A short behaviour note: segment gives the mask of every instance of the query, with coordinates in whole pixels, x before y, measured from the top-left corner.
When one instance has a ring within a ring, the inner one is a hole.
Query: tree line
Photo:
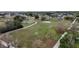
[[[4,33],[10,31],[18,29],[23,27],[22,23],[21,23],[25,18],[26,17],[16,16],[13,18],[13,21],[7,21],[5,22],[6,26],[4,27],[0,27],[0,33]]]

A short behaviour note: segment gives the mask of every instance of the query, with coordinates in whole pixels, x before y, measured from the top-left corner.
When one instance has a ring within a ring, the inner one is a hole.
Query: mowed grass
[[[60,24],[61,24],[67,27],[68,26],[70,25],[67,25],[71,23],[70,22],[65,20],[61,21],[56,20],[52,20],[51,23],[42,23],[42,21],[39,22],[35,25],[31,27],[26,29],[20,30],[19,31],[10,33],[10,35],[12,35],[15,41],[16,39],[18,42],[18,47],[50,47],[50,46],[46,44],[51,43],[50,40],[51,42],[51,40],[55,42],[58,40],[61,35],[62,34],[57,33],[56,30],[56,26]],[[45,42],[50,41],[48,43]],[[52,43],[53,43],[54,42],[52,42]],[[51,45],[51,47],[52,47],[52,46]]]

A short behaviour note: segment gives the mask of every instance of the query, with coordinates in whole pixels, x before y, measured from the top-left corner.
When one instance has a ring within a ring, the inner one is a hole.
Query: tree
[[[67,16],[63,18],[66,20],[70,20],[73,21],[74,19],[74,17]]]
[[[41,19],[43,21],[47,20],[45,19],[47,18],[43,16]]]
[[[6,27],[0,27],[0,33],[5,33],[6,31]]]
[[[21,23],[22,21],[26,19],[25,17],[17,16],[16,17],[15,15],[14,20],[13,22],[16,29],[18,28],[22,28],[23,27]]]
[[[14,26],[14,21],[7,21],[6,24],[7,30],[14,30],[15,29]]]
[[[24,19],[26,18],[22,17],[17,16],[13,18],[15,19],[13,21],[9,21],[5,22],[6,26],[4,27],[0,27],[0,33],[4,33],[10,31],[21,28],[23,27],[21,23],[23,20]]]
[[[27,18],[23,16],[15,16],[14,19],[15,20],[19,21],[20,22],[21,22]]]
[[[37,15],[35,15],[35,19],[38,19],[40,17]]]
[[[59,24],[58,26],[57,24],[56,31],[57,33],[62,34],[66,31],[65,27],[63,25]]]

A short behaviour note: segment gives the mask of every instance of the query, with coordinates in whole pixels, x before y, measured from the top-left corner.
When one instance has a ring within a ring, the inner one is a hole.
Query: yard
[[[56,30],[57,26],[61,25],[59,26],[63,27],[62,26],[65,28],[67,28],[69,26],[70,22],[71,21],[64,20],[62,21],[54,20],[49,21],[52,23],[44,23],[41,21],[40,21],[35,25],[29,28],[20,30],[19,31],[10,33],[11,36],[13,36],[14,41],[17,41],[17,46],[20,47],[29,47],[29,48],[33,47],[37,48],[36,47],[40,48],[40,47],[44,48],[49,47],[53,47],[54,45],[57,41],[61,35],[61,33],[58,33]]]

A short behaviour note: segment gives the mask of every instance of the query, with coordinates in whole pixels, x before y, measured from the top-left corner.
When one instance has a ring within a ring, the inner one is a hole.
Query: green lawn
[[[61,34],[57,33],[56,30],[56,26],[60,24],[64,25],[66,27],[70,26],[68,24],[71,22],[64,20],[62,21],[52,20],[51,23],[42,23],[41,21],[39,22],[35,25],[29,28],[17,31],[17,32],[10,33],[10,35],[12,35],[15,41],[17,38],[18,43],[18,47],[52,47],[53,44],[51,43],[55,43],[59,38]]]

